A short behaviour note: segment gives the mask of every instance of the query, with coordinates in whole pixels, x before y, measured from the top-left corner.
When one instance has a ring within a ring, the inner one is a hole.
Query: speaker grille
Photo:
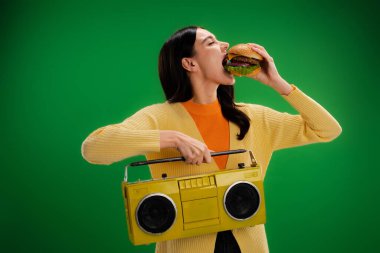
[[[176,216],[176,208],[174,202],[167,196],[163,194],[153,194],[146,197],[140,202],[136,210],[136,219],[140,228],[149,233],[154,234],[159,234],[164,232],[168,230],[173,224],[175,220]]]
[[[225,209],[229,216],[234,219],[239,220],[245,220],[251,217],[256,213],[259,208],[260,202],[260,195],[258,189],[252,183],[248,182],[239,181],[230,186],[227,190],[224,196],[224,203]]]

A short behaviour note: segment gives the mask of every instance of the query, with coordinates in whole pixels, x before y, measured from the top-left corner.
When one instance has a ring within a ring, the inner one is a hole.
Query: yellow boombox
[[[238,164],[240,169],[228,170],[206,174],[167,179],[165,174],[162,179],[156,179],[131,183],[127,182],[128,167],[165,162],[184,160],[183,157],[161,159],[131,163],[126,168],[125,176],[122,186],[129,236],[130,240],[134,245],[138,245],[199,235],[266,223],[265,201],[261,169],[257,164],[250,150],[252,165],[246,169],[243,163]],[[217,152],[212,152],[211,156],[225,155],[246,152],[246,150],[236,150]]]

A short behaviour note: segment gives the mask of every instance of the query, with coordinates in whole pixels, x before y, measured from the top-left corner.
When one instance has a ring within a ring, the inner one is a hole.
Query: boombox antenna
[[[257,165],[256,159],[255,159],[253,154],[252,151],[249,151],[250,156],[251,160],[252,164],[251,162],[251,167],[256,167]]]
[[[134,162],[130,163],[129,166],[138,166],[152,164],[168,162],[181,161],[185,161],[185,158],[183,157],[171,157],[173,158],[168,158],[151,160]],[[239,149],[237,150],[232,150],[217,152],[211,152],[210,155],[213,156],[229,155],[230,154],[243,153],[247,151],[243,149]]]
[[[169,162],[181,161],[185,161],[185,158],[183,157],[173,157],[171,158],[157,159],[153,160],[141,161],[133,162],[127,165],[125,169],[125,174],[124,181],[127,181],[128,177],[128,167],[133,166],[140,166],[144,165],[160,163]],[[232,150],[216,152],[211,152],[210,154],[212,157],[215,156],[227,155],[232,154],[243,153],[247,151],[248,150],[242,149],[238,149],[236,150]]]

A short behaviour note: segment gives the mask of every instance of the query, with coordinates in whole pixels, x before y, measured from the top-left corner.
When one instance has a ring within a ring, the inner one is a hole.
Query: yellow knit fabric
[[[294,85],[293,90],[289,95],[280,95],[300,114],[294,115],[283,112],[279,112],[268,107],[256,104],[238,103],[251,120],[251,127],[242,141],[238,141],[236,136],[241,130],[234,124],[229,122],[230,138],[230,149],[244,149],[251,150],[263,171],[264,178],[273,152],[280,149],[320,142],[328,142],[339,136],[342,130],[340,125],[328,111]],[[140,110],[120,123],[102,127],[92,132],[82,143],[82,156],[89,162],[95,164],[110,164],[135,155],[145,155],[147,159],[156,159],[182,155],[174,148],[160,150],[159,130],[176,130],[204,142],[191,116],[181,103],[170,104],[165,102],[148,106]],[[156,243],[156,253],[191,253],[196,252],[213,253],[216,237],[216,233],[187,238]],[[264,224],[238,229],[232,231],[240,247],[242,253],[260,253],[269,251]],[[162,173],[166,173],[168,177],[176,177],[206,173],[219,170],[214,160],[211,164],[191,165],[181,162],[176,162],[150,165],[150,170],[153,178],[160,178]],[[230,155],[227,160],[226,169],[236,169],[239,163],[251,164],[248,152],[239,154]]]

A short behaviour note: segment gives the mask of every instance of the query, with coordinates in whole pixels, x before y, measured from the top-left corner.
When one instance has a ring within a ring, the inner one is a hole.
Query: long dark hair
[[[187,57],[191,57],[195,55],[194,45],[196,38],[196,32],[197,28],[205,28],[198,26],[188,26],[177,31],[165,42],[160,51],[158,64],[159,76],[166,98],[169,103],[184,102],[190,100],[193,96],[191,83],[186,71],[182,66],[182,58]],[[234,87],[231,85],[224,85],[220,84],[217,90],[217,95],[219,102],[221,105],[222,113],[225,118],[239,126],[240,130],[240,134],[237,134],[237,139],[242,141],[250,127],[250,119],[246,114],[238,109],[234,101]]]

